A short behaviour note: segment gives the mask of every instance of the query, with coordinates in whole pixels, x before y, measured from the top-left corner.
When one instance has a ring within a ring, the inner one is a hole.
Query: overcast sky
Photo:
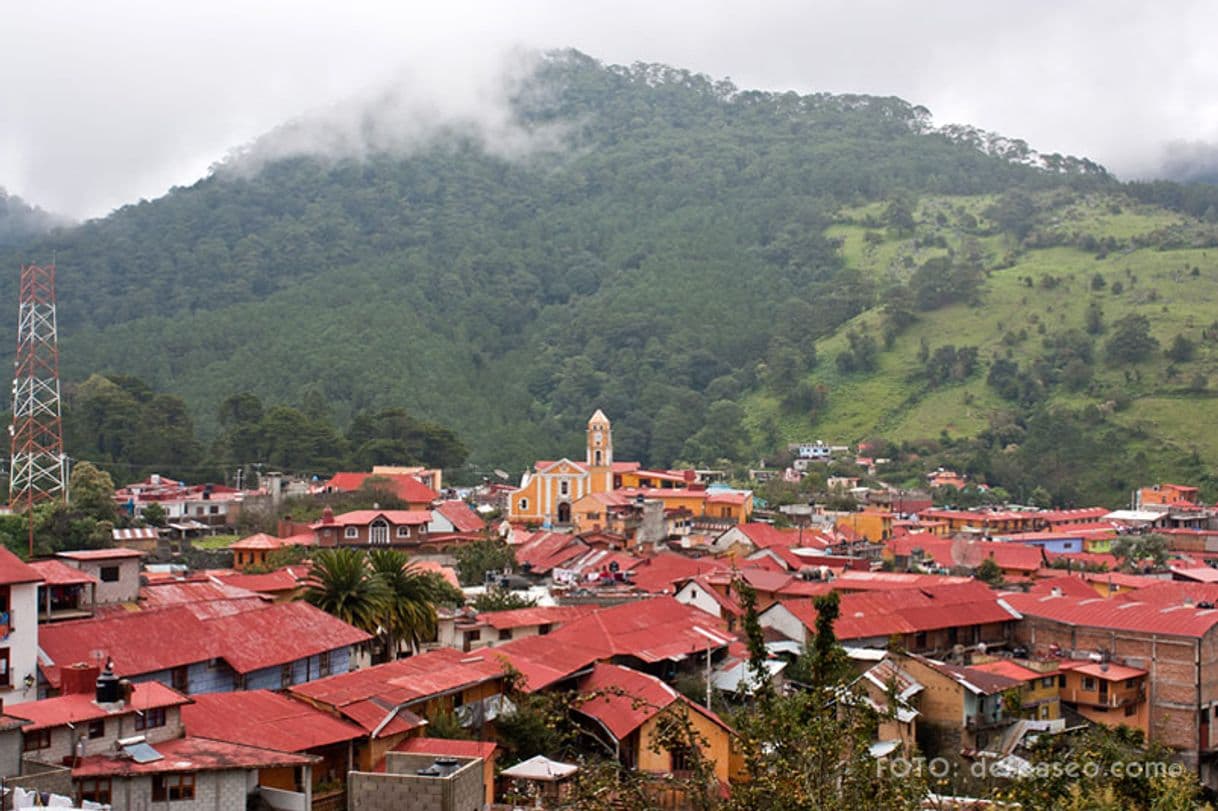
[[[1027,140],[1036,150],[1090,156],[1125,178],[1157,174],[1167,157],[1218,164],[1218,4],[1206,2],[978,2],[974,0],[931,2],[727,2],[670,0],[517,0],[494,2],[312,2],[308,0],[211,0],[195,3],[135,0],[0,2],[0,185],[52,211],[87,218],[196,180],[229,151],[290,118],[398,83],[435,110],[466,113],[484,104],[507,55],[525,49],[575,47],[606,62],[655,61],[731,79],[741,88],[893,94],[930,108],[937,124],[967,123]]]

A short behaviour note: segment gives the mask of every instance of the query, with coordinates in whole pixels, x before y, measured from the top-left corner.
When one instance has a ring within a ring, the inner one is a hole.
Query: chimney
[[[95,684],[100,673],[100,668],[96,665],[83,662],[79,662],[70,666],[62,668],[60,672],[62,695],[87,694],[95,689]]]
[[[122,699],[119,680],[113,671],[111,660],[107,659],[105,668],[95,681],[96,692],[95,699],[97,704],[114,704],[121,703]]]
[[[328,505],[323,509],[321,522],[328,525],[336,523],[333,509]]]

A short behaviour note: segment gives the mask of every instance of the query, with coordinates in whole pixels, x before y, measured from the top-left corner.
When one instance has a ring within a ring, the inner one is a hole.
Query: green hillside
[[[826,234],[839,242],[844,263],[888,290],[880,296],[888,302],[904,302],[913,322],[885,341],[885,329],[893,321],[883,305],[869,309],[816,343],[822,361],[806,379],[829,392],[823,405],[813,411],[786,408],[771,391],[756,392],[746,401],[754,430],[776,432],[786,441],[820,438],[839,444],[877,438],[899,442],[941,438],[984,438],[957,449],[959,460],[994,479],[994,464],[968,455],[996,449],[991,435],[996,424],[1025,423],[1036,413],[1049,414],[1093,439],[1100,437],[1109,454],[1085,493],[1120,500],[1133,485],[1155,475],[1211,476],[1208,461],[1218,453],[1218,441],[1207,428],[1218,412],[1218,227],[1114,192],[1074,193],[1055,191],[1032,196],[1036,209],[1022,238],[986,218],[1000,198],[927,196],[913,210],[915,227],[901,232],[884,225],[885,205],[843,208]],[[913,286],[916,268],[941,257],[958,264],[971,251],[979,269],[978,289],[968,299],[920,310]],[[1156,346],[1137,359],[1109,348],[1122,318],[1144,316]],[[849,347],[848,333],[874,336],[878,345],[873,370],[845,371],[832,361]],[[943,347],[976,349],[976,361],[968,374],[934,375],[927,363]],[[1018,393],[991,374],[996,360],[1014,364],[1035,386]]]
[[[1091,161],[1034,153],[1027,145],[964,128],[934,129],[925,110],[896,98],[756,92],[662,65],[607,66],[574,51],[549,55],[512,99],[519,129],[538,135],[534,148],[509,155],[457,123],[409,152],[228,162],[194,185],[0,255],[0,288],[11,296],[20,262],[57,257],[63,372],[71,385],[96,372],[128,375],[184,400],[205,444],[221,434],[220,405],[239,392],[306,410],[328,438],[389,407],[453,428],[468,448],[474,469],[511,468],[580,447],[583,421],[598,406],[614,418],[617,455],[650,463],[747,461],[789,439],[811,435],[843,440],[882,434],[897,439],[979,434],[1004,405],[1024,419],[1050,404],[1086,407],[1123,381],[1120,370],[1094,362],[1094,380],[1080,390],[1053,382],[1036,402],[1007,403],[985,380],[999,348],[1023,365],[1038,357],[1044,336],[1081,324],[1093,274],[1103,273],[1104,321],[1144,311],[1161,343],[1172,340],[1190,313],[1197,357],[1166,369],[1147,359],[1108,426],[1146,424],[1146,437],[1169,436],[1184,449],[1198,432],[1187,430],[1190,380],[1209,369],[1203,301],[1218,275],[1204,253],[1172,242],[1213,244],[1203,220],[1216,198],[1206,190],[1169,184],[1122,186]],[[947,343],[978,348],[972,376],[931,388],[916,379],[922,338],[932,351]],[[851,328],[860,337],[865,327],[878,345],[857,371],[840,371],[836,360]],[[290,456],[298,472],[320,472],[349,449],[321,441]],[[885,346],[883,321],[895,323],[906,309],[915,319]],[[936,303],[932,310],[900,304],[915,287]],[[246,154],[272,154],[283,133],[271,133]],[[0,340],[11,345],[12,322],[4,319]],[[1024,228],[1030,198],[1035,228]],[[225,456],[220,464],[258,461]]]

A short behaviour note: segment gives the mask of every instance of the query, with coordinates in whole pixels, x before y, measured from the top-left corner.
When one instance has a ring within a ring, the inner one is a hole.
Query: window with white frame
[[[402,538],[407,538],[411,537],[411,527],[403,525],[399,525],[396,530],[397,537]]]
[[[353,526],[345,527],[344,537],[348,539],[356,539],[359,535],[358,528]]]
[[[518,502],[518,507],[521,512],[526,512],[529,508],[529,503],[527,498],[521,498]]]

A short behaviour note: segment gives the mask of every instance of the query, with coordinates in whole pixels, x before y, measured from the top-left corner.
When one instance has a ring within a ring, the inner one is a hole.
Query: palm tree
[[[390,591],[383,579],[372,572],[366,555],[360,550],[349,548],[320,549],[313,557],[313,566],[304,599],[347,623],[372,634],[380,633],[385,613],[390,602]]]
[[[414,649],[420,643],[435,638],[438,604],[453,601],[455,590],[436,573],[421,571],[411,562],[406,554],[397,549],[372,550],[369,556],[372,573],[385,585],[388,596],[386,609],[382,615],[382,635],[390,658],[396,658],[399,641],[405,641]]]

